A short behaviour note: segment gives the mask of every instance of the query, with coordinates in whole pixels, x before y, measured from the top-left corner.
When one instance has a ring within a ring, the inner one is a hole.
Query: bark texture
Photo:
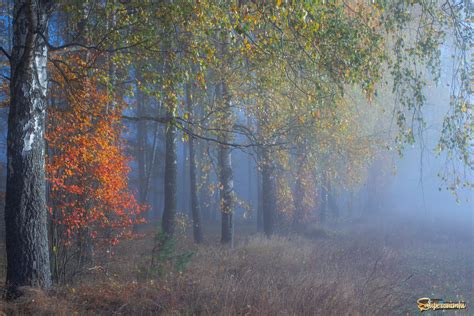
[[[233,239],[233,210],[234,206],[233,195],[233,175],[231,161],[231,152],[229,146],[221,145],[219,147],[219,167],[220,171],[219,174],[221,190],[220,189],[221,203],[222,222],[221,241],[223,243],[232,243]]]
[[[233,222],[234,200],[234,191],[233,174],[231,158],[231,149],[228,145],[219,144],[219,172],[220,196],[222,225],[221,230],[221,241],[224,245],[229,243],[233,246]],[[231,114],[230,100],[225,82],[222,82],[217,92],[218,95],[223,98],[224,103],[230,118]],[[228,142],[228,136],[224,131],[220,137],[222,143]]]
[[[191,209],[193,224],[193,234],[194,240],[196,244],[202,243],[203,239],[201,219],[201,212],[200,205],[198,197],[197,178],[196,161],[194,144],[195,140],[193,136],[189,136],[189,167],[190,183],[191,205]],[[192,108],[191,89],[188,83],[185,88],[186,88],[186,99],[187,111],[192,114]]]
[[[166,111],[167,122],[165,132],[165,154],[164,187],[164,204],[161,224],[163,233],[166,234],[166,238],[171,238],[174,236],[177,207],[177,128],[175,124],[175,115],[177,112],[177,101],[170,97],[174,92],[175,87],[171,84],[163,84],[162,88],[162,92],[164,96],[164,100],[163,104]],[[172,72],[172,59],[169,54],[165,54],[163,61],[163,76],[165,76]],[[164,50],[171,48],[171,42],[167,40],[163,44]]]
[[[172,123],[168,123],[165,134],[166,142],[165,164],[164,187],[164,206],[162,220],[162,230],[168,237],[172,237],[174,235],[177,204],[177,127]],[[168,109],[168,117],[172,118],[174,111]]]
[[[10,106],[8,122],[7,150],[8,162],[5,214],[7,263],[7,285],[12,294],[19,286],[29,286],[47,288],[51,285],[51,279],[48,244],[45,169],[45,119],[47,104],[47,47],[45,38],[54,1],[42,0],[35,1],[17,0],[14,2],[13,45],[11,57]]]

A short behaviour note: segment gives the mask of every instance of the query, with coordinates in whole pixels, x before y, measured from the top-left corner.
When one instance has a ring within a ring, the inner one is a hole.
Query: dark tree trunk
[[[147,203],[148,197],[148,192],[150,191],[151,183],[152,176],[155,169],[157,152],[158,150],[159,126],[158,123],[155,123],[155,128],[153,136],[153,142],[151,155],[149,164],[148,165],[144,191],[143,196],[143,204]],[[151,209],[148,212],[148,218],[151,222],[155,217],[154,211],[155,210]]]
[[[225,244],[229,243],[233,246],[233,215],[234,207],[233,174],[231,159],[231,149],[228,145],[219,144],[219,174],[220,194],[221,214],[222,218],[221,237],[221,242]],[[226,84],[222,82],[221,87],[222,91],[217,91],[223,99],[226,106],[230,112],[229,99]],[[221,142],[226,143],[228,139],[227,133],[223,133],[220,137]]]
[[[190,183],[191,205],[191,209],[193,224],[193,234],[194,240],[196,244],[202,243],[203,239],[201,220],[201,213],[200,206],[198,198],[197,181],[196,161],[195,154],[194,142],[195,140],[193,136],[190,136],[189,141],[189,169]],[[192,106],[191,93],[190,88],[188,83],[185,88],[186,88],[186,96],[187,110],[190,114],[192,111]]]
[[[191,202],[191,207],[193,223],[193,231],[194,241],[198,244],[202,242],[203,238],[202,229],[200,204],[199,204],[197,188],[197,182],[196,165],[194,147],[194,140],[192,136],[189,141],[189,148],[190,170],[190,180]]]
[[[265,236],[269,237],[273,234],[274,230],[274,226],[276,209],[276,198],[274,172],[274,168],[272,163],[269,158],[269,156],[266,149],[264,149],[262,168],[262,199],[263,221],[263,225]]]
[[[147,135],[147,128],[145,120],[139,120],[137,123],[137,146],[136,150],[138,169],[138,182],[139,204],[145,204],[146,202],[146,161]],[[142,91],[138,87],[137,92],[137,116],[141,117],[145,115],[145,99]],[[136,78],[141,81],[139,74]]]
[[[189,212],[190,208],[190,200],[189,198],[191,193],[189,191],[189,183],[188,179],[189,173],[188,162],[187,157],[188,159],[188,143],[184,141],[182,143],[183,154],[182,152],[182,175],[180,178],[181,182],[181,186],[177,185],[182,189],[180,196],[183,198],[179,198],[182,204],[178,207],[181,209],[185,212]]]
[[[47,104],[47,46],[43,36],[46,36],[49,18],[54,2],[45,0],[32,1],[18,0],[14,2],[13,47],[11,56],[10,107],[8,122],[8,145],[7,149],[8,161],[5,214],[7,263],[7,284],[12,295],[19,286],[31,286],[45,288],[51,286],[51,279],[48,244],[45,169],[45,119]]]
[[[177,208],[177,132],[176,126],[171,122],[167,124],[165,133],[166,143],[165,164],[164,187],[164,206],[162,220],[162,230],[168,237],[172,237],[174,234],[176,210]],[[171,105],[167,105],[172,108],[167,110],[167,117],[172,120],[174,111]]]
[[[175,113],[177,113],[177,106],[176,101],[169,96],[173,93],[174,85],[162,85],[162,92],[164,96],[164,100],[163,105],[166,111],[166,117],[168,122],[165,128],[165,150],[164,183],[164,204],[161,224],[163,232],[167,238],[171,238],[174,236],[175,226],[175,221],[177,209],[177,128],[175,124]],[[170,55],[165,55],[163,62],[163,77],[168,75],[172,71]],[[170,42],[166,41],[163,45],[165,51],[170,47]]]
[[[160,163],[157,162],[153,171],[151,182],[152,183],[151,187],[153,191],[152,195],[153,199],[152,198],[153,203],[152,220],[154,221],[161,218],[161,212],[163,208],[162,202],[164,202],[163,185],[161,180],[163,176],[161,172],[162,170]],[[159,135],[159,137],[163,137],[165,135]]]

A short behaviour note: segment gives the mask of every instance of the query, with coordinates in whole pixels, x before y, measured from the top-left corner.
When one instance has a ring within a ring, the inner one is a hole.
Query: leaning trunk
[[[45,288],[51,286],[51,280],[48,245],[45,169],[45,142],[44,137],[47,102],[47,47],[44,37],[47,31],[50,13],[54,1],[35,1],[17,0],[14,5],[13,46],[11,59],[10,104],[8,123],[8,145],[7,149],[8,163],[5,212],[7,264],[7,285],[13,291],[22,286],[31,286]]]

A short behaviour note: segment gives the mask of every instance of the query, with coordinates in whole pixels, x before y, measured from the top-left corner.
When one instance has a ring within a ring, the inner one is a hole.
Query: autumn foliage
[[[98,81],[90,76],[79,76],[84,63],[78,58],[72,58],[68,63],[68,68],[54,68],[52,72],[54,103],[49,113],[47,133],[48,149],[47,168],[50,187],[50,196],[49,207],[54,223],[62,227],[65,240],[69,242],[84,230],[92,240],[115,244],[122,238],[131,235],[133,225],[143,221],[141,215],[146,207],[139,205],[128,186],[129,160],[124,153],[124,141],[121,137],[122,130],[121,115],[124,105],[111,96],[105,88],[101,89]]]

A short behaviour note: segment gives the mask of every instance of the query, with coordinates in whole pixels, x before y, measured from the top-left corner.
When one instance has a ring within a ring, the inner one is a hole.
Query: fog
[[[437,221],[441,221],[447,225],[451,225],[455,232],[459,223],[473,227],[474,193],[471,189],[459,186],[455,190],[451,190],[451,184],[447,181],[442,179],[442,175],[452,167],[460,178],[473,181],[473,171],[463,165],[462,161],[458,159],[453,163],[448,162],[444,153],[439,154],[434,150],[438,144],[442,129],[443,120],[448,110],[452,80],[452,72],[453,54],[451,45],[445,44],[442,51],[441,60],[441,75],[438,83],[431,82],[426,90],[427,101],[422,111],[426,124],[426,128],[422,129],[415,144],[407,146],[401,156],[396,154],[390,154],[389,171],[384,174],[387,183],[383,190],[382,201],[379,201],[381,208],[400,218],[416,218],[416,220],[425,220],[431,224]],[[449,174],[448,178],[456,175]]]
[[[472,38],[471,4],[465,1],[186,1],[39,1],[1,0],[0,13],[0,315],[411,315],[452,303],[460,315],[471,315],[474,302],[474,137],[471,72]]]

